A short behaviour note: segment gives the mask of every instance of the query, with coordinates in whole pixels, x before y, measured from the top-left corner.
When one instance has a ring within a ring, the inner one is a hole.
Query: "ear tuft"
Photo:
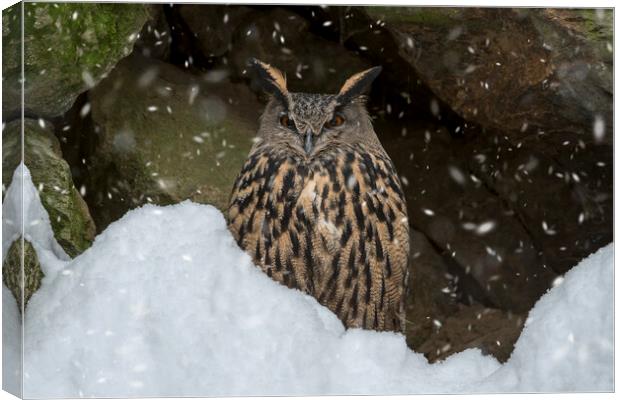
[[[288,91],[286,87],[286,78],[280,70],[266,63],[252,57],[248,62],[250,68],[257,72],[260,84],[265,91],[275,96],[286,103],[286,99],[288,96]]]
[[[380,73],[383,67],[374,67],[364,71],[355,74],[348,79],[343,85],[338,94],[338,100],[340,104],[344,104],[363,94]]]

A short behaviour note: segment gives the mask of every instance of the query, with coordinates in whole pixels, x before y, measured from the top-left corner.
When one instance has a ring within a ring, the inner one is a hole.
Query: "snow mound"
[[[566,274],[561,282],[541,298],[530,312],[523,331],[508,362],[482,385],[481,391],[497,391],[548,392],[569,391],[592,392],[613,390],[613,360],[614,354],[613,327],[613,281],[614,248],[612,243],[583,260]]]
[[[402,334],[345,329],[335,315],[308,296],[275,283],[252,264],[250,257],[240,250],[229,233],[222,214],[212,206],[185,202],[168,207],[147,206],[131,211],[97,237],[92,247],[74,260],[51,259],[51,251],[46,251],[46,276],[40,290],[30,299],[25,320],[24,397],[127,397],[257,395],[384,394],[527,391],[613,390],[612,301],[613,248],[611,244],[587,259],[568,274],[564,282],[544,296],[536,306],[510,360],[504,365],[476,350],[467,350],[435,365],[408,349]]]

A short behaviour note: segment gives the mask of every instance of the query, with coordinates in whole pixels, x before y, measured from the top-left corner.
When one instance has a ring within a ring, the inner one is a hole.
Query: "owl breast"
[[[235,183],[228,212],[229,227],[240,247],[252,256],[256,265],[273,279],[289,287],[298,289],[313,296],[337,315],[347,327],[401,331],[404,327],[404,300],[406,285],[409,244],[408,224],[404,199],[399,180],[391,162],[383,151],[370,151],[362,145],[346,145],[321,152],[310,159],[286,149],[259,147],[252,151]]]

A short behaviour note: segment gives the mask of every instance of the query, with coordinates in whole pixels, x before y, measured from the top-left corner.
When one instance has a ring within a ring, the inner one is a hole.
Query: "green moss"
[[[22,252],[23,254],[23,269],[24,303],[26,305],[33,294],[40,288],[42,280],[44,276],[36,252],[33,247],[28,241],[24,240],[22,245],[22,239],[18,238],[10,247],[4,260],[2,268],[3,282],[12,293],[18,304],[19,310],[22,311]]]
[[[577,18],[581,19],[583,26],[582,33],[584,33],[588,39],[595,41],[601,41],[613,43],[613,9],[577,9],[572,11],[574,11]]]
[[[3,61],[3,81],[9,72],[13,72],[19,68],[21,60],[21,47],[19,44],[19,39],[21,36],[21,9],[20,2],[2,11],[2,24],[3,46],[2,51]]]
[[[149,16],[147,8],[141,4],[54,3],[24,3],[24,47],[26,87],[25,100],[27,108],[34,110],[44,115],[57,115],[65,111],[72,103],[78,94],[109,71],[118,60],[129,53],[142,26]],[[9,27],[3,30],[3,57],[7,57],[4,74],[17,88],[17,77],[20,71],[19,50],[21,43],[21,33],[19,17],[19,4],[3,13],[3,21]],[[5,112],[13,109],[17,106],[4,101]],[[15,98],[9,99],[15,104]]]
[[[533,15],[532,21],[546,43],[558,49],[566,47],[565,39],[566,31],[580,40],[579,47],[583,47],[596,60],[601,61],[610,65],[613,63],[613,24],[613,9],[567,9],[558,11],[552,10],[546,12],[554,14],[553,19],[555,23],[551,23],[544,9]],[[611,67],[607,79],[611,82]]]
[[[57,241],[69,256],[74,257],[89,247],[95,235],[95,227],[87,208],[73,184],[70,168],[62,157],[58,141],[50,131],[41,127],[37,121],[27,119],[24,123],[25,141],[25,163],[29,170],[34,184],[39,190],[41,201],[48,213],[54,234]],[[6,126],[3,132],[3,183],[6,187],[10,182],[14,171],[20,160],[19,150],[20,142],[20,121],[14,121]]]

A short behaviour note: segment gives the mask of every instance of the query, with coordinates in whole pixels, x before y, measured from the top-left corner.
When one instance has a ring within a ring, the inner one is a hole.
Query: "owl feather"
[[[261,119],[258,138],[234,184],[228,211],[228,225],[239,246],[251,255],[256,265],[274,280],[312,296],[335,313],[347,328],[400,331],[404,329],[404,302],[407,284],[407,265],[409,246],[409,232],[405,200],[399,178],[391,161],[378,141],[363,103],[358,99],[381,70],[374,68],[355,75],[346,81],[339,93],[334,95],[291,93],[285,87],[277,89],[287,96],[275,96],[268,105]],[[257,62],[255,66],[264,70],[268,80],[274,80],[268,64]]]

